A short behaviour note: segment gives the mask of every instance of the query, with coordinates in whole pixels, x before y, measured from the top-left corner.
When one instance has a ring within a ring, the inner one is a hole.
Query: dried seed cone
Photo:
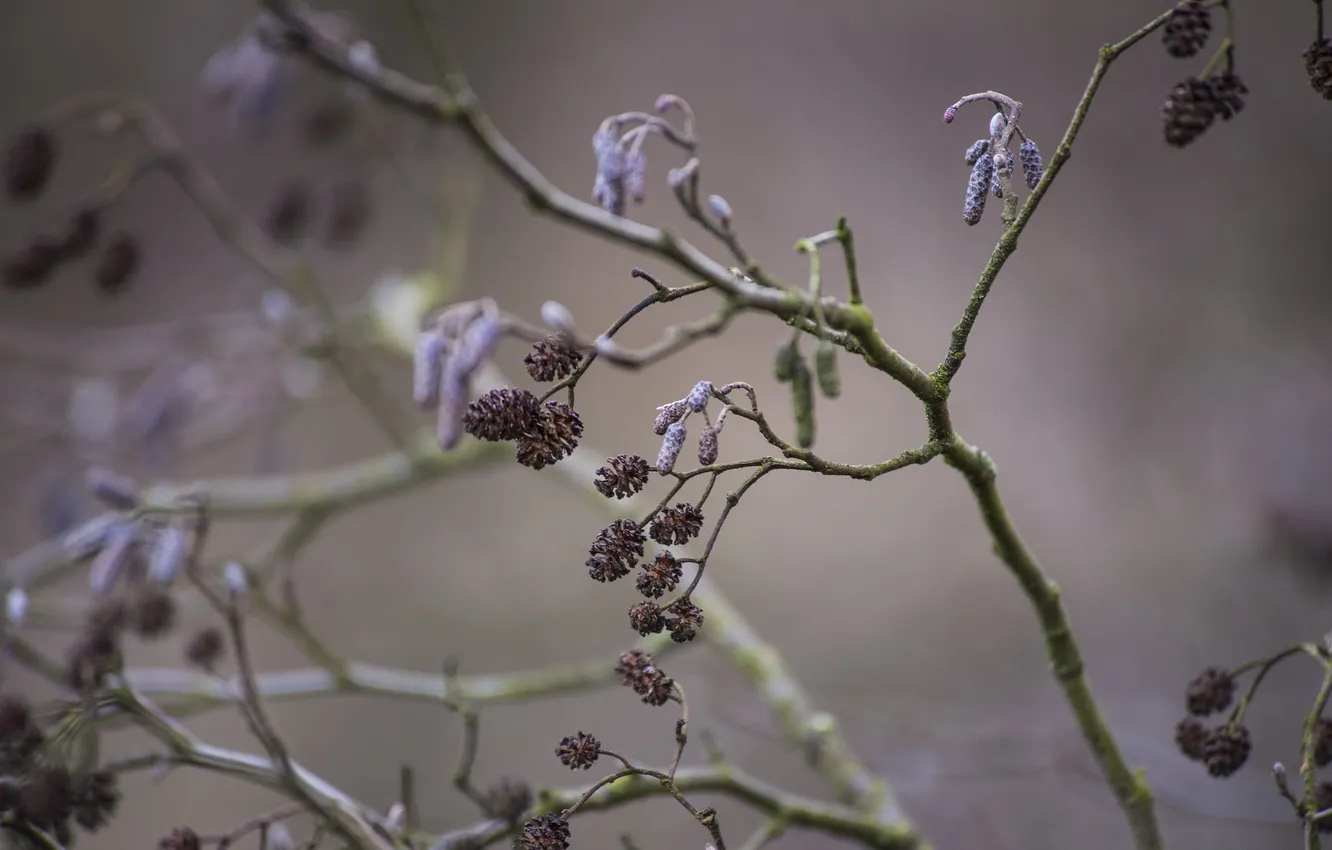
[[[552,814],[543,814],[527,822],[517,840],[516,847],[520,850],[567,850],[571,835],[567,820],[562,815]]]
[[[650,468],[646,460],[636,455],[621,455],[608,459],[609,466],[598,469],[596,473],[597,478],[594,484],[597,490],[607,498],[621,499],[638,494],[646,484]]]
[[[511,823],[516,822],[533,804],[533,796],[531,788],[524,782],[507,779],[502,779],[486,791],[484,798],[486,812],[492,816]]]
[[[1221,727],[1213,731],[1204,746],[1204,761],[1209,775],[1218,778],[1225,778],[1234,774],[1243,766],[1250,754],[1252,746],[1249,732],[1245,726],[1236,724]]]
[[[596,761],[599,755],[600,743],[595,737],[579,731],[576,735],[564,737],[555,751],[561,762],[566,766],[572,769],[589,769]]]
[[[306,183],[299,181],[292,181],[283,185],[272,199],[265,216],[264,227],[270,237],[285,245],[292,245],[303,235],[309,220],[313,203],[310,188]]]
[[[220,659],[224,650],[224,641],[221,632],[215,627],[206,627],[195,634],[186,646],[185,655],[188,662],[193,665],[207,671],[211,671]]]
[[[1313,43],[1303,54],[1307,76],[1311,86],[1323,99],[1332,100],[1332,39],[1324,38]],[[1332,824],[1332,820],[1323,822]]]
[[[581,362],[582,355],[561,336],[552,336],[534,344],[532,349],[524,358],[524,363],[531,378],[536,381],[544,383],[562,379],[572,374]]]
[[[1201,717],[1220,712],[1228,708],[1233,698],[1235,690],[1234,680],[1225,669],[1210,667],[1205,669],[1189,683],[1186,694],[1187,708],[1190,714]]]
[[[804,360],[799,359],[791,383],[791,397],[796,429],[796,442],[802,448],[811,448],[814,442],[815,432],[813,377]]]
[[[1217,113],[1216,92],[1209,82],[1193,77],[1178,83],[1172,90],[1161,108],[1165,142],[1171,146],[1181,148],[1190,144],[1203,134],[1214,122]]]
[[[1216,114],[1224,120],[1229,120],[1242,111],[1245,105],[1244,96],[1250,92],[1238,74],[1230,73],[1224,73],[1213,76],[1208,80],[1212,88]]]
[[[837,399],[841,394],[842,387],[838,362],[838,350],[836,345],[829,340],[821,340],[817,347],[815,357],[815,372],[821,393],[828,399]]]
[[[663,611],[656,602],[640,602],[630,608],[628,614],[631,626],[641,637],[662,632],[666,627],[666,621]]]
[[[31,126],[17,133],[5,148],[0,168],[3,172],[5,193],[11,200],[23,202],[36,198],[48,185],[58,157],[58,149],[54,135],[48,128],[41,126]]]
[[[1190,0],[1172,11],[1165,24],[1163,32],[1163,42],[1169,55],[1178,58],[1186,58],[1194,56],[1206,45],[1211,31],[1211,22],[1210,11],[1201,0]]]
[[[1177,724],[1175,736],[1175,742],[1181,753],[1191,760],[1196,761],[1202,761],[1205,756],[1205,746],[1211,732],[1197,719],[1193,717],[1187,717]]]
[[[682,545],[700,534],[704,517],[698,507],[687,503],[679,503],[673,508],[665,508],[654,518],[650,527],[650,535],[653,540],[663,545]]]

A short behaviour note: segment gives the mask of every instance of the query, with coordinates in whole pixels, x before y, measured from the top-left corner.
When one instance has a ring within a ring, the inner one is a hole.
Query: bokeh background
[[[1204,664],[1234,664],[1327,631],[1325,574],[1332,527],[1327,235],[1332,108],[1308,88],[1299,54],[1314,37],[1311,3],[1239,3],[1238,69],[1253,92],[1244,112],[1183,152],[1162,143],[1157,108],[1171,86],[1206,61],[1170,59],[1154,35],[1114,66],[1071,159],[999,280],[977,328],[952,401],[959,430],[995,457],[1011,515],[1065,594],[1096,692],[1132,763],[1147,768],[1171,847],[1243,848],[1300,846],[1266,769],[1275,759],[1298,765],[1298,723],[1315,691],[1317,671],[1299,662],[1272,675],[1250,717],[1257,745],[1249,768],[1226,782],[1211,780],[1172,747],[1185,684]],[[999,231],[996,210],[975,229],[961,223],[965,148],[984,131],[985,107],[942,125],[941,110],[964,93],[993,88],[1024,101],[1023,128],[1052,154],[1103,42],[1121,38],[1161,10],[1154,3],[755,1],[648,3],[429,2],[494,121],[555,183],[582,197],[592,188],[591,133],[608,113],[648,108],[662,91],[686,95],[698,113],[704,191],[726,195],[746,245],[772,272],[794,281],[805,271],[791,244],[847,215],[857,234],[865,295],[893,346],[932,368]],[[937,462],[868,483],[773,475],[746,498],[729,523],[709,572],[826,708],[838,715],[855,750],[890,781],[938,848],[1125,848],[1128,830],[1090,762],[1051,676],[1028,604],[995,558],[961,479]],[[85,465],[108,462],[147,479],[312,469],[385,451],[382,437],[333,377],[255,355],[258,343],[196,333],[200,317],[256,310],[270,282],[226,248],[163,176],[138,184],[114,218],[143,242],[145,262],[133,288],[115,300],[99,296],[81,265],[39,290],[0,297],[2,553],[10,557],[94,506],[78,490]],[[304,114],[342,88],[309,72],[297,73],[265,137],[238,134],[198,88],[209,55],[254,19],[253,3],[15,1],[0,26],[0,121],[8,133],[61,98],[94,88],[139,93],[162,108],[193,155],[258,219],[284,180],[362,178],[374,196],[374,219],[354,247],[307,246],[326,290],[342,305],[360,300],[379,277],[432,264],[439,223],[429,200],[445,180],[480,180],[465,259],[465,295],[493,295],[508,310],[534,319],[546,298],[568,304],[585,328],[603,327],[645,292],[633,265],[683,283],[671,268],[534,216],[459,138],[370,106],[351,142],[313,153],[298,138]],[[334,649],[358,659],[429,672],[455,654],[466,672],[518,670],[549,662],[612,656],[631,642],[622,615],[633,591],[591,584],[580,564],[603,517],[552,475],[501,466],[358,509],[326,529],[294,567],[309,617]],[[459,728],[440,708],[342,699],[273,708],[293,752],[355,796],[385,808],[395,797],[399,764],[414,764],[425,825],[441,830],[469,823],[477,813],[449,787]],[[770,380],[771,355],[785,330],[765,317],[742,317],[727,334],[639,374],[598,369],[577,394],[592,451],[655,453],[652,410],[701,380],[749,380],[788,429],[783,389]],[[556,740],[580,727],[646,759],[668,757],[671,724],[619,689],[484,712],[478,779],[521,776],[538,785],[571,781],[550,753]],[[115,378],[128,412],[152,366],[203,363],[225,399],[203,445],[89,439],[70,397],[98,398],[85,379]],[[734,672],[701,641],[669,661],[730,758],[790,790],[824,794]],[[261,792],[182,770],[165,783],[129,779],[122,817],[81,847],[148,847],[176,824],[217,834],[269,803]],[[879,460],[923,441],[924,420],[909,393],[846,360],[844,398],[819,405],[819,451],[839,461]],[[4,247],[51,223],[129,150],[84,128],[67,131],[57,183],[39,204],[0,210]],[[645,847],[702,846],[704,834],[674,806],[660,801],[578,821],[576,844],[607,847],[626,829]],[[349,3],[343,8],[389,65],[427,77],[426,47],[402,3]],[[678,152],[652,145],[649,201],[632,214],[708,241],[684,222],[663,182]],[[623,339],[639,346],[706,308],[687,301],[637,319]],[[224,711],[191,722],[210,741],[257,751],[236,714]],[[173,664],[202,613],[171,638],[132,649],[135,663]],[[216,556],[245,552],[264,528],[239,522],[217,530]],[[416,424],[401,366],[381,379],[404,424]],[[297,652],[266,635],[258,643],[264,668],[302,665]],[[723,440],[723,460],[763,451],[736,421]],[[757,817],[720,800],[730,840],[739,845]],[[830,839],[792,832],[774,847],[832,847]],[[6,661],[4,687],[48,692]],[[507,345],[498,362],[519,378],[521,348]],[[68,636],[44,632],[33,639],[54,649]],[[125,735],[115,752],[136,752],[144,740]]]

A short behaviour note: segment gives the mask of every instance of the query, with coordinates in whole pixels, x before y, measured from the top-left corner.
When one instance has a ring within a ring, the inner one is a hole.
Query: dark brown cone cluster
[[[609,465],[596,470],[595,488],[605,497],[620,499],[635,495],[646,485],[650,469],[646,460],[639,455],[621,455],[607,459]]]
[[[564,459],[576,448],[584,427],[576,411],[563,402],[549,401],[543,405],[531,391],[512,388],[493,389],[470,404],[463,415],[463,430],[479,439],[491,441],[514,441],[518,463],[538,470]]]
[[[562,379],[573,373],[581,361],[583,355],[562,336],[555,335],[534,344],[531,350],[524,358],[524,363],[531,378],[536,381],[544,383]]]
[[[523,782],[507,779],[501,780],[484,793],[484,808],[490,816],[515,824],[533,803],[533,796],[530,786]]]
[[[621,676],[622,682],[643,698],[643,702],[650,705],[659,706],[670,700],[674,693],[674,682],[655,666],[652,656],[640,650],[632,650],[620,655],[616,668],[617,674]]]
[[[562,764],[573,770],[582,769],[589,769],[596,762],[600,752],[600,742],[593,736],[580,731],[576,735],[563,737],[555,751]]]
[[[542,814],[524,824],[522,831],[517,840],[516,846],[522,850],[567,850],[571,834],[567,820],[563,815],[551,814]]]
[[[1233,677],[1225,670],[1213,666],[1205,669],[1189,683],[1186,693],[1187,710],[1192,715],[1200,717],[1206,716],[1226,710],[1232,702],[1235,691],[1235,683]]]
[[[1191,77],[1177,84],[1172,90],[1161,108],[1165,141],[1171,146],[1183,148],[1199,138],[1215,121],[1217,117],[1228,120],[1240,112],[1244,105],[1243,97],[1249,91],[1237,74],[1225,73],[1202,79]]]
[[[36,198],[48,185],[58,157],[58,149],[54,135],[49,128],[41,126],[31,126],[16,134],[8,143],[0,160],[0,170],[3,174],[4,192],[12,200],[22,202]]]
[[[108,823],[114,815],[121,797],[114,773],[97,769],[82,775],[74,775],[64,766],[53,760],[42,731],[35,724],[29,704],[19,696],[0,697],[0,773],[5,780],[0,786],[0,816],[11,822],[28,824],[49,834],[64,847],[73,841],[73,825],[77,825],[87,832],[95,832]]]
[[[616,580],[628,575],[644,552],[645,538],[638,524],[632,520],[620,519],[600,531],[589,550],[590,556],[585,563],[592,578],[603,583]]]
[[[1163,32],[1163,42],[1169,55],[1178,58],[1186,58],[1194,56],[1206,45],[1211,32],[1211,20],[1210,11],[1201,0],[1190,0],[1172,10],[1165,24]]]
[[[643,564],[637,579],[637,588],[645,597],[656,599],[675,589],[682,576],[682,567],[673,555],[668,551],[661,551],[651,564]]]
[[[1322,38],[1312,44],[1303,54],[1307,76],[1311,86],[1322,98],[1332,101],[1332,39]]]
[[[1220,778],[1229,777],[1238,771],[1248,759],[1252,747],[1249,732],[1245,726],[1238,724],[1228,724],[1213,731],[1209,736],[1204,746],[1204,755],[1203,760],[1210,776]]]
[[[83,631],[67,654],[67,676],[70,687],[81,693],[97,690],[104,678],[116,665],[125,631],[131,629],[143,639],[156,639],[170,632],[176,621],[176,602],[164,588],[146,584],[135,588],[131,596],[117,596],[104,599],[90,609]]]
[[[663,509],[653,520],[650,527],[650,535],[653,540],[663,545],[681,545],[698,536],[702,529],[703,516],[700,509],[691,504],[679,503],[673,508]]]
[[[671,616],[667,618],[666,627],[670,634],[673,641],[683,643],[693,640],[704,621],[704,615],[702,609],[695,605],[687,599],[679,599],[666,610]]]

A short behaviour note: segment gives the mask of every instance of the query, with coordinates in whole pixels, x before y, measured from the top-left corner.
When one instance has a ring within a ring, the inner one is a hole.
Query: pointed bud
[[[732,217],[732,210],[729,204],[723,196],[713,194],[708,197],[709,206],[714,215],[718,218],[725,229],[729,230]]]
[[[1002,113],[996,112],[990,119],[989,129],[991,137],[999,136],[1004,130],[1006,126],[1006,121]]]
[[[820,390],[824,396],[830,399],[837,399],[841,393],[841,386],[840,373],[838,365],[838,349],[834,343],[826,339],[820,341],[816,349],[815,360],[815,370]]]
[[[562,333],[575,337],[577,336],[576,325],[572,314],[562,303],[552,300],[548,300],[541,306],[541,316],[543,321],[552,328]]]

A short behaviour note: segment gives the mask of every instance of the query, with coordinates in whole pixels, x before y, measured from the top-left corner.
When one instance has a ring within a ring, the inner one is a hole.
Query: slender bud
[[[376,50],[368,41],[360,40],[349,46],[348,52],[348,62],[351,67],[363,76],[372,78],[378,76],[381,69]]]
[[[802,448],[808,449],[813,445],[815,434],[813,377],[808,367],[803,359],[798,358],[792,379],[791,397],[796,427],[797,444]]]
[[[666,430],[657,461],[657,469],[659,473],[664,475],[670,473],[673,469],[687,435],[687,426],[681,422],[673,422]]]
[[[824,396],[830,399],[837,399],[841,393],[841,384],[837,353],[837,346],[829,340],[820,340],[816,349],[815,360],[815,370],[820,390]]]
[[[166,586],[172,583],[185,559],[188,548],[188,536],[185,530],[178,525],[172,524],[165,527],[157,537],[150,556],[148,575],[149,581]]]
[[[996,112],[990,120],[989,130],[991,137],[997,136],[1003,132],[1006,126],[1006,121],[1002,113]]]
[[[796,364],[800,356],[796,340],[792,338],[778,347],[774,360],[774,379],[780,383],[790,382],[795,374]]]

